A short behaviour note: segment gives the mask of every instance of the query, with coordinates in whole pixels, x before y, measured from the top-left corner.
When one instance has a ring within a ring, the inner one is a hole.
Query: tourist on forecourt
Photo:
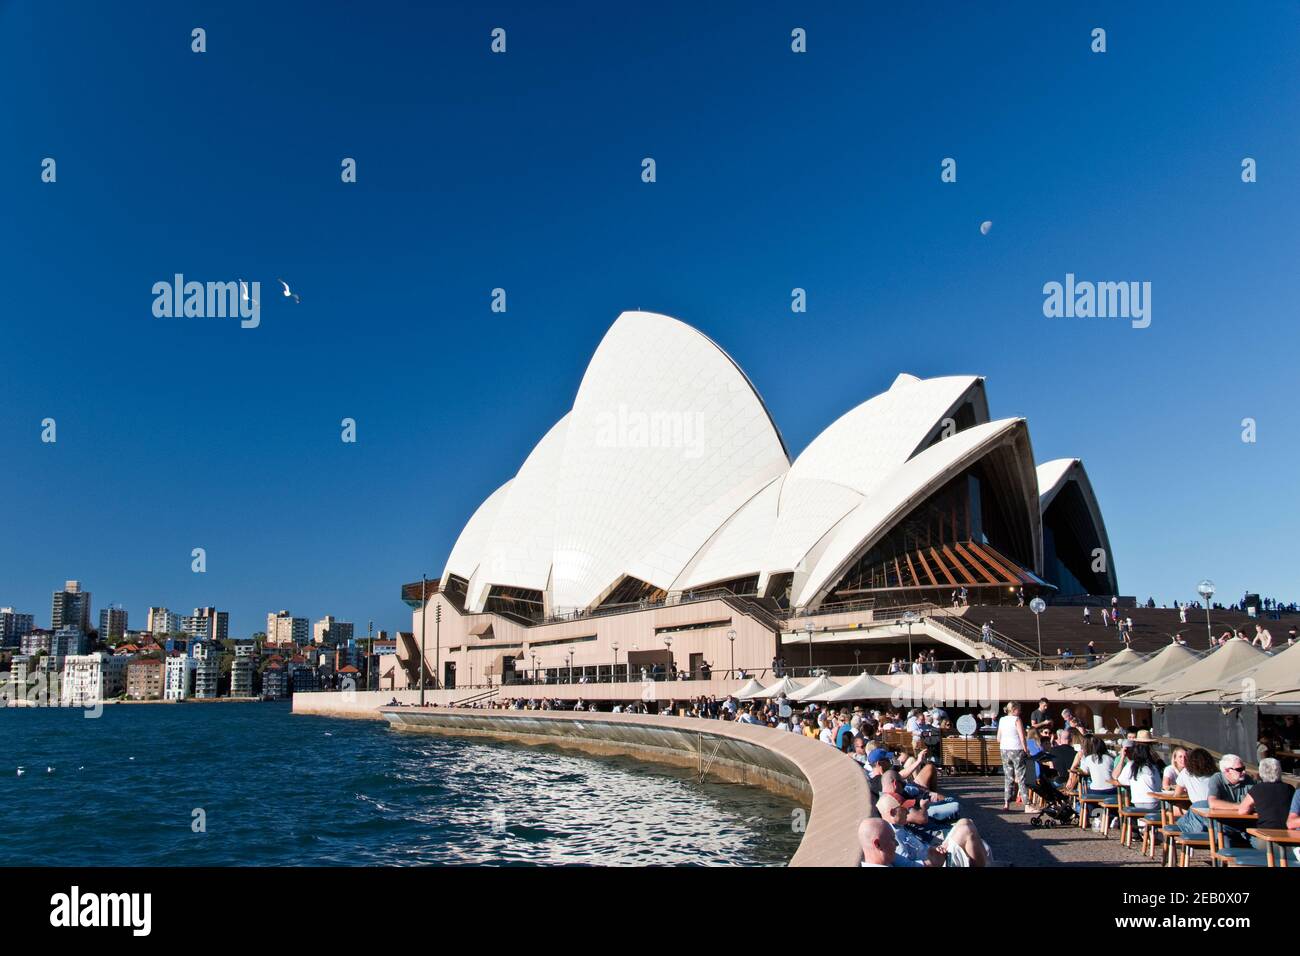
[[[1010,809],[1010,796],[1013,784],[1017,787],[1017,802],[1023,803],[1025,812],[1032,812],[1027,797],[1026,772],[1026,758],[1027,748],[1024,728],[1020,720],[1020,705],[1014,701],[1006,704],[1006,714],[999,721],[997,734],[1001,753],[1004,775],[1004,811]]]

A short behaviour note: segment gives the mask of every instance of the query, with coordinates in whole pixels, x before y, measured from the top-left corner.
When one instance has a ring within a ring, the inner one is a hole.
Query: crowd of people
[[[1149,730],[1132,726],[1115,738],[1089,730],[1069,706],[1056,708],[1044,697],[1026,719],[1018,702],[1008,702],[999,718],[985,711],[975,733],[997,741],[1003,774],[1003,812],[1037,813],[1053,805],[1067,804],[1075,814],[1090,813],[1094,830],[1116,825],[1117,816],[1100,804],[1112,802],[1119,787],[1127,787],[1130,808],[1145,812],[1137,826],[1154,826],[1161,820],[1157,792],[1171,792],[1189,802],[1172,810],[1175,826],[1190,836],[1204,831],[1207,823],[1192,808],[1218,808],[1258,814],[1258,828],[1300,829],[1300,793],[1282,779],[1283,766],[1274,754],[1295,746],[1300,729],[1294,716],[1259,734],[1258,779],[1252,779],[1239,755],[1227,754],[1216,761],[1206,749],[1175,747],[1166,764]],[[992,854],[972,821],[963,817],[959,800],[942,792],[937,751],[942,735],[954,733],[954,723],[944,708],[824,707],[814,703],[798,704],[783,696],[742,701],[733,696],[613,703],[613,713],[649,713],[737,722],[805,736],[842,751],[861,766],[870,795],[858,834],[864,866],[988,866]],[[475,702],[464,706],[484,709],[597,711],[597,704],[583,700],[516,698]],[[1224,826],[1225,841],[1231,846],[1260,847],[1241,827]],[[911,754],[895,752],[887,745],[884,731],[900,731],[912,738]]]
[[[1170,806],[1175,827],[1189,836],[1205,833],[1207,822],[1194,808],[1221,810],[1258,815],[1248,826],[1224,822],[1220,829],[1226,848],[1265,849],[1262,841],[1244,832],[1249,827],[1264,829],[1300,829],[1300,792],[1282,779],[1282,764],[1272,753],[1293,739],[1297,721],[1291,716],[1276,730],[1261,732],[1258,754],[1258,780],[1251,777],[1241,756],[1228,753],[1216,760],[1206,749],[1174,747],[1166,765],[1148,728],[1128,727],[1117,741],[1086,730],[1067,707],[1055,718],[1045,697],[1027,721],[1022,721],[1020,704],[1008,703],[996,729],[1004,774],[1004,810],[1012,809],[1012,799],[1028,812],[1037,812],[1028,796],[1037,793],[1044,805],[1066,803],[1077,813],[1089,813],[1094,830],[1118,825],[1118,817],[1107,808],[1121,787],[1127,787],[1129,808],[1147,814],[1139,819],[1138,827],[1158,826],[1161,821],[1158,793],[1170,793],[1189,802]]]

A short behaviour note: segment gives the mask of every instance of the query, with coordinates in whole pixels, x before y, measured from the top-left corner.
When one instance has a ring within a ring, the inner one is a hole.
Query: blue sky
[[[570,404],[589,355],[621,309],[665,311],[705,331],[748,371],[796,455],[826,424],[907,372],[985,374],[994,416],[1027,416],[1037,458],[1083,457],[1106,514],[1123,592],[1173,601],[1209,575],[1231,601],[1245,589],[1295,599],[1297,433],[1295,387],[1300,59],[1300,7],[1279,1],[1229,9],[1207,4],[925,4],[581,4],[64,4],[0,2],[0,260],[4,263],[0,598],[48,623],[51,590],[73,577],[142,626],[147,606],[229,608],[233,635],[261,630],[268,610],[409,628],[397,585],[440,570],[460,526]],[[150,288],[178,272],[196,280],[260,279],[264,284],[261,328],[244,331],[227,319],[155,319]],[[1122,320],[1044,318],[1042,285],[1070,272],[1084,279],[1152,282],[1152,326],[1138,331]],[[277,275],[303,294],[298,306],[273,295]],[[489,54],[489,30],[507,29],[508,53]],[[340,183],[341,158],[357,158],[358,183]],[[808,30],[808,54],[790,52],[792,28]],[[957,158],[958,182],[940,183],[942,158]],[[794,286],[808,290],[808,313],[790,312]],[[1107,29],[1107,53],[1090,52],[1091,28]],[[358,442],[340,442],[341,418],[356,418]],[[207,29],[207,53],[189,51],[193,27]],[[1240,182],[1245,156],[1258,160],[1258,183]],[[57,159],[57,183],[40,182],[42,158]],[[508,290],[508,313],[488,309],[496,286]],[[639,181],[644,156],[656,158],[658,182]],[[207,549],[207,573],[190,572],[193,547]],[[43,418],[57,420],[58,442],[39,441]],[[1240,440],[1244,417],[1257,420],[1258,442]]]

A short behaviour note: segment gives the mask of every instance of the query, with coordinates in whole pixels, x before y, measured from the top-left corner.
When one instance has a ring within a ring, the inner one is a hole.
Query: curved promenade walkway
[[[684,767],[728,781],[755,785],[810,806],[806,831],[790,866],[857,866],[861,858],[856,829],[865,815],[869,792],[860,766],[851,758],[816,740],[755,725],[693,718],[629,714],[393,707],[384,707],[379,712],[398,731],[481,738],[535,745],[556,745],[601,755],[617,754]]]

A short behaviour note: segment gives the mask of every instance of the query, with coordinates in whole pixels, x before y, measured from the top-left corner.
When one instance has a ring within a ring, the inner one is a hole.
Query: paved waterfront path
[[[1119,841],[1117,829],[1107,838],[1091,830],[1081,830],[1076,826],[1041,829],[1030,826],[1031,815],[1020,809],[1009,812],[1002,812],[1002,776],[948,776],[942,779],[941,792],[958,797],[962,803],[963,815],[970,818],[993,849],[995,866],[1047,866],[1063,864],[1073,866],[1159,866],[1159,857],[1152,861],[1137,849],[1125,848]]]

